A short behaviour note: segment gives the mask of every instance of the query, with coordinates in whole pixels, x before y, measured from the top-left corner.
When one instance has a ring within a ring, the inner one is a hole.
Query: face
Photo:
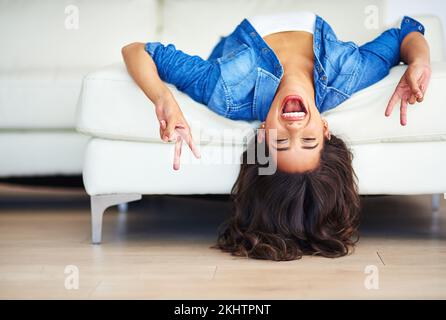
[[[314,97],[306,93],[306,90],[297,83],[290,83],[279,87],[264,124],[266,141],[274,160],[280,170],[287,172],[301,172],[310,171],[318,167],[320,159],[320,154],[324,144],[324,138],[329,139],[328,123],[321,116],[314,102]]]

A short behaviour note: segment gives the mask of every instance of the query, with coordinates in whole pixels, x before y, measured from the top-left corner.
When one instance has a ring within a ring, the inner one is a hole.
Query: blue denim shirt
[[[159,42],[147,42],[145,48],[156,64],[160,78],[164,81],[175,85],[177,89],[187,94],[196,101],[206,105],[213,111],[230,119],[251,120],[265,120],[283,75],[283,67],[273,51],[248,21],[244,19],[229,35],[222,37],[206,60],[196,55],[190,55],[178,49],[172,44],[164,45]],[[400,46],[406,35],[413,31],[424,33],[424,26],[414,19],[406,16],[402,20],[400,28],[389,29],[373,40],[361,46],[354,43],[338,40],[330,25],[317,15],[313,38],[315,103],[321,113],[337,106],[346,100],[354,93],[375,83],[385,77],[392,67],[400,63]]]

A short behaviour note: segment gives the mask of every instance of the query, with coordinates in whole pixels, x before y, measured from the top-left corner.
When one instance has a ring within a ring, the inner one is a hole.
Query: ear
[[[326,119],[324,118],[322,118],[323,124],[324,128],[323,126],[323,131],[324,137],[328,140],[332,139],[331,138],[331,132],[330,134],[328,123]]]
[[[258,130],[257,131],[257,141],[259,144],[264,142],[265,138],[265,124],[266,123],[262,122]]]

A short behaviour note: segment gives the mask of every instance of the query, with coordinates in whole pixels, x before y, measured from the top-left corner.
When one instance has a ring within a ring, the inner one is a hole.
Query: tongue
[[[284,108],[284,113],[298,112],[303,111],[299,100],[297,99],[290,99],[292,100],[288,100]]]

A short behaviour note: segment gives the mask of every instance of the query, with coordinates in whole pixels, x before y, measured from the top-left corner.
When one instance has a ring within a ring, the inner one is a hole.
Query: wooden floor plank
[[[276,262],[235,257],[209,247],[215,242],[217,226],[228,216],[230,205],[227,201],[198,198],[152,196],[131,204],[127,214],[118,213],[116,208],[109,209],[104,217],[104,241],[102,245],[90,245],[90,221],[88,196],[81,191],[63,192],[16,190],[6,192],[6,186],[0,188],[0,299],[30,298],[93,299],[113,298],[136,299],[209,299],[217,298],[240,299],[313,299],[351,298],[356,299],[405,298],[412,299],[423,298],[446,299],[446,205],[442,199],[440,217],[437,223],[438,231],[433,232],[429,196],[395,197],[363,197],[361,237],[354,253],[346,257],[335,259],[316,257],[303,257],[300,261]],[[76,265],[79,271],[79,290],[67,290],[64,285],[68,274],[64,273],[66,265]],[[367,266],[375,267],[379,275],[379,289],[366,289]]]

